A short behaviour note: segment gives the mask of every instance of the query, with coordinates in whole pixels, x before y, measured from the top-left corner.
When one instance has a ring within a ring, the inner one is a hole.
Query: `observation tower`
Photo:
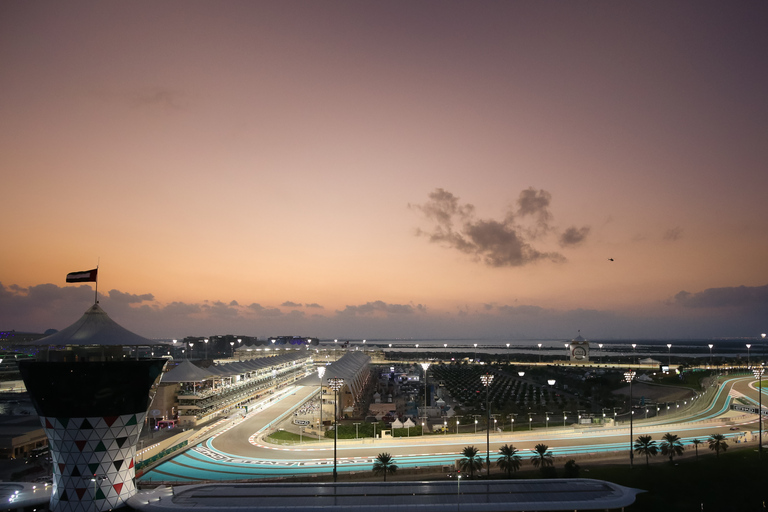
[[[52,460],[53,489],[49,508],[54,512],[90,512],[107,510],[123,506],[128,498],[136,493],[134,459],[138,440],[151,401],[150,390],[162,372],[166,360],[158,358],[139,358],[139,348],[161,344],[137,335],[114,322],[96,303],[74,324],[52,335],[34,342],[40,349],[36,360],[20,363],[20,372],[47,436]]]

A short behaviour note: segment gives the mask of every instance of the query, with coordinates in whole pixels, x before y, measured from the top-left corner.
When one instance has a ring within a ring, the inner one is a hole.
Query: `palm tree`
[[[634,447],[634,452],[640,455],[644,454],[646,457],[646,465],[649,466],[649,456],[655,456],[658,452],[658,448],[650,435],[644,435],[638,437],[635,442]]]
[[[702,443],[702,441],[698,439],[693,439],[692,442],[693,446],[694,445],[696,453],[696,458],[698,462],[698,445]]]
[[[478,454],[478,449],[473,446],[467,446],[462,451],[463,458],[459,460],[460,469],[464,471],[469,471],[470,479],[474,478],[475,470],[481,470],[483,466],[482,458]]]
[[[542,473],[546,471],[546,468],[554,465],[553,457],[551,451],[549,451],[548,445],[542,444],[537,444],[533,450],[534,454],[531,459],[532,464],[536,467],[541,469]]]
[[[663,440],[660,444],[662,454],[668,456],[671,464],[675,455],[680,456],[684,453],[684,447],[678,435],[667,433],[663,436]]]
[[[521,465],[521,458],[518,454],[518,450],[512,445],[504,444],[499,450],[499,457],[496,463],[498,467],[507,472],[508,478],[512,477],[513,472],[519,470]]]
[[[727,450],[728,445],[723,434],[712,434],[708,440],[709,448],[715,451],[718,458],[719,458],[719,452]]]
[[[373,471],[376,476],[383,474],[385,482],[388,473],[393,475],[398,471],[398,466],[394,462],[390,453],[380,453],[375,459],[373,467]]]

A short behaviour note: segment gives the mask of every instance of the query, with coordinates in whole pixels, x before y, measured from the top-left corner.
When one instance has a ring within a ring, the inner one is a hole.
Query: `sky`
[[[403,1],[205,1],[59,2],[8,0],[0,2],[0,175],[2,194],[0,273],[0,329],[38,332],[70,326],[94,301],[93,284],[66,284],[66,273],[99,267],[99,303],[119,324],[145,337],[174,338],[219,334],[317,336],[323,338],[574,338],[579,331],[587,339],[755,337],[768,328],[768,2],[756,1],[501,2]]]

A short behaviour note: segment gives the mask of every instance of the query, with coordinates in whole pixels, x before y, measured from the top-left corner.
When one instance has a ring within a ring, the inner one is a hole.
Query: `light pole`
[[[337,449],[338,427],[338,391],[343,385],[345,379],[335,377],[328,379],[328,385],[334,392],[334,462],[333,477],[334,483],[337,482]]]
[[[359,428],[360,423],[352,423],[355,425],[356,431],[356,436],[355,438],[357,441],[359,432],[358,426]]]
[[[210,339],[204,339],[205,351],[205,358],[207,361],[207,348],[209,340]]]
[[[477,343],[474,343],[474,360],[476,363],[477,359]]]
[[[567,414],[568,413],[570,413],[570,411],[563,411],[563,424],[564,428],[566,426]]]
[[[427,393],[428,395],[427,371],[430,365],[430,362],[420,363],[420,364],[423,369],[424,373],[424,385],[425,389],[424,396],[424,416],[428,415],[427,414]]]
[[[514,423],[515,419],[514,418],[514,414],[511,414],[510,417],[510,425],[511,431],[510,429],[510,434],[514,433]]]
[[[672,344],[670,343],[667,344],[668,350],[668,367],[672,368],[671,367],[671,348]]]
[[[541,363],[541,352],[540,350],[542,346],[542,343],[538,343],[538,347],[539,363]]]
[[[526,413],[528,414],[529,424],[529,431],[533,430],[532,429],[532,413]]]
[[[458,436],[459,425],[460,423],[458,419],[456,421],[456,433]]]
[[[629,445],[630,457],[630,469],[634,468],[633,467],[633,458],[634,454],[632,449],[633,443],[633,418],[632,387],[632,382],[636,374],[632,369],[631,369],[624,373],[625,380],[629,383],[630,387],[630,398],[629,402],[630,418],[630,441]]]
[[[712,344],[708,344],[708,345],[710,352],[710,366],[712,366],[713,362],[713,355],[712,350],[714,345]]]
[[[326,366],[318,366],[317,370],[320,382],[320,431],[323,432],[323,422],[322,418],[324,393],[323,392],[323,380],[322,380],[326,370]]]
[[[548,430],[548,422],[550,418],[549,416],[550,412],[545,412],[545,430]]]
[[[234,358],[234,346],[235,342],[233,341],[231,342],[230,343],[232,352],[232,356],[230,357]]]
[[[510,343],[506,343],[507,351],[507,362],[509,366],[510,358],[509,350],[510,346]]]
[[[633,352],[633,359],[635,360],[635,364],[637,364],[636,353],[636,344],[632,344]]]
[[[754,367],[753,372],[755,376],[759,381],[758,385],[759,407],[759,444],[758,451],[759,459],[761,459],[762,449],[762,418],[763,414],[762,409],[762,376],[764,372],[764,368],[761,364],[761,366]]]
[[[598,362],[599,363],[601,363],[602,356],[602,352],[603,344],[601,343],[599,343],[598,346],[600,350],[600,356]]]
[[[518,374],[520,378],[524,377],[525,373],[525,371],[519,371]]]
[[[751,367],[751,366],[750,352],[751,344],[746,344],[746,347],[748,351],[748,368]]]
[[[570,351],[569,349],[570,345],[569,343],[565,343],[566,357],[566,362],[568,362],[570,357]]]
[[[486,402],[487,424],[486,432],[487,434],[487,476],[491,475],[490,474],[490,467],[491,469],[490,460],[489,437],[490,433],[490,418],[489,393],[489,389],[492,382],[495,376],[491,374],[486,374],[481,376],[481,383],[485,386],[486,390]]]

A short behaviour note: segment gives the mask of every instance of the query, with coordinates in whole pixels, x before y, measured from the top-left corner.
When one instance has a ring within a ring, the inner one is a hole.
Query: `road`
[[[296,386],[271,405],[253,413],[224,432],[164,463],[140,478],[140,482],[195,482],[217,480],[231,480],[326,474],[333,469],[333,440],[312,440],[290,447],[271,445],[263,441],[263,434],[276,426],[276,418],[290,416],[292,410],[317,391],[317,387]],[[634,422],[633,436],[650,435],[658,442],[665,433],[669,432],[679,435],[688,450],[693,439],[704,441],[715,433],[724,433],[730,438],[758,428],[756,415],[736,414],[728,409],[729,394],[741,395],[756,405],[758,395],[751,377],[725,377],[719,386],[701,397],[684,413],[662,412],[659,417],[646,420],[637,418]],[[464,446],[475,445],[485,460],[487,434],[483,434],[435,435],[425,437],[353,440],[338,440],[337,455],[338,471],[370,471],[374,458],[381,452],[390,452],[400,468],[435,466],[452,467]],[[555,457],[572,457],[580,459],[624,452],[628,463],[631,438],[628,422],[614,427],[582,427],[574,426],[490,434],[490,458],[495,467],[497,449],[504,444],[513,444],[526,460],[535,444],[547,444]],[[705,444],[699,447],[708,451]],[[730,430],[737,425],[739,430]]]

